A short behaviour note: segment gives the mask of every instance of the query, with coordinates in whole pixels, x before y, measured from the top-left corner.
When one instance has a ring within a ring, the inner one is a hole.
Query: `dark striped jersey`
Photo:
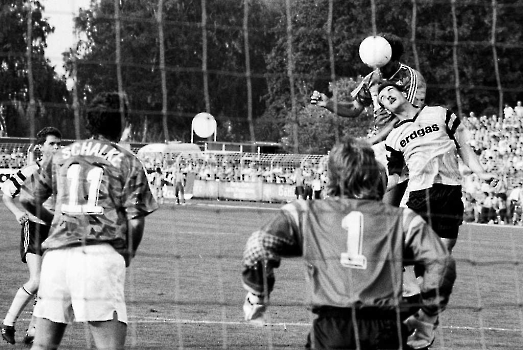
[[[35,179],[41,166],[37,161],[24,167],[20,169],[14,174],[6,181],[2,185],[2,190],[3,194],[10,196],[12,198],[18,197],[24,185],[26,190],[32,192],[35,184]],[[53,211],[55,203],[53,195],[44,202],[43,206],[48,210]],[[29,215],[29,220],[35,222],[42,224],[46,224],[43,221],[32,215]]]
[[[385,141],[389,174],[399,174],[405,163],[409,172],[409,178],[408,191],[431,188],[433,184],[461,185],[461,175],[459,169],[457,150],[457,144],[454,137],[457,129],[460,124],[460,119],[453,113],[445,108],[437,106],[424,106],[413,119],[403,120],[397,123]]]
[[[55,213],[49,236],[42,245],[45,250],[80,244],[95,244],[101,242],[111,243],[117,249],[127,247],[127,220],[148,215],[159,207],[151,192],[143,165],[133,153],[116,144],[106,141],[90,139],[76,142],[61,149],[48,161],[43,164],[30,200],[37,204],[41,203],[53,193],[56,193]]]
[[[272,220],[251,236],[247,243],[243,260],[244,269],[243,276],[244,288],[256,294],[266,294],[265,285],[271,290],[274,283],[274,268],[279,266],[281,257],[303,257],[305,261],[306,291],[307,304],[313,309],[324,306],[351,307],[357,305],[378,306],[389,308],[397,306],[402,294],[403,266],[414,260],[425,263],[426,273],[421,289],[431,297],[424,300],[424,307],[431,313],[446,305],[455,277],[454,262],[437,236],[422,218],[409,209],[390,206],[378,201],[328,198],[324,200],[312,201],[299,200],[284,206]],[[266,276],[262,273],[264,264],[267,268]]]
[[[387,78],[383,77],[379,68],[368,74],[356,88],[351,92],[351,96],[356,99],[356,98],[365,105],[370,105],[372,102],[372,92],[377,93],[378,85],[382,83],[385,80],[402,87],[408,101],[414,105],[420,107],[425,104],[426,88],[426,82],[420,72],[404,64],[400,63],[398,70],[390,77]]]

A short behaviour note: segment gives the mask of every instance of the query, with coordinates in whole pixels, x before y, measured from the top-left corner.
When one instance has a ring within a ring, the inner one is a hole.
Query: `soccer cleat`
[[[15,330],[14,326],[11,326],[3,325],[1,329],[2,338],[7,342],[11,344],[15,344]]]
[[[412,334],[407,338],[407,343],[412,349],[417,350],[423,350],[427,349],[434,343],[435,337],[435,332],[439,323],[437,318],[434,323],[428,322],[424,322],[414,315],[409,317],[406,321],[404,321],[408,328],[413,330]]]

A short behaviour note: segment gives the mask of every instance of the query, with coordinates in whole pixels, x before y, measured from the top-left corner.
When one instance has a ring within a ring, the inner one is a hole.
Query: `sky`
[[[90,0],[43,0],[41,2],[45,8],[44,13],[44,18],[47,18],[50,24],[55,27],[55,32],[49,35],[47,39],[48,47],[46,51],[46,57],[51,61],[51,65],[55,66],[55,70],[59,75],[63,75],[64,73],[62,57],[62,52],[67,51],[73,44],[75,42],[73,32],[73,18],[80,7],[86,8],[90,5]]]

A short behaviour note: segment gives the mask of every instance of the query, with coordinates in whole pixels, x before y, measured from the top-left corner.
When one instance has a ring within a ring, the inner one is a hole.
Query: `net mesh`
[[[202,110],[214,114],[218,121],[217,138],[234,142],[237,130],[244,130],[244,140],[274,140],[275,130],[283,130],[280,140],[291,154],[274,154],[239,152],[163,153],[140,155],[148,171],[161,167],[166,171],[180,165],[187,169],[215,168],[211,171],[198,173],[195,180],[246,182],[246,170],[253,169],[267,182],[292,185],[292,175],[297,168],[310,169],[320,175],[326,170],[326,151],[345,134],[364,136],[372,125],[371,110],[350,121],[308,105],[310,93],[319,88],[342,101],[368,70],[359,60],[355,48],[364,36],[391,31],[406,39],[405,61],[424,74],[428,83],[428,103],[447,105],[462,117],[472,112],[489,116],[482,122],[491,134],[476,137],[480,154],[483,139],[514,134],[518,145],[521,125],[514,121],[507,129],[497,130],[490,116],[505,116],[505,106],[522,98],[521,27],[516,24],[523,14],[523,5],[520,1],[440,0],[393,1],[389,0],[341,1],[332,0],[200,1],[95,0],[79,14],[76,27],[70,29],[77,42],[64,54],[66,70],[61,82],[71,89],[65,100],[43,100],[37,70],[38,61],[33,51],[14,55],[26,68],[28,83],[11,94],[3,93],[0,108],[2,132],[24,129],[14,136],[34,137],[38,129],[50,123],[62,129],[67,139],[86,137],[81,120],[87,103],[96,92],[109,89],[127,93],[132,102],[133,140],[142,143],[173,140],[188,140],[192,138],[191,119]],[[241,314],[243,292],[238,281],[238,263],[246,236],[269,218],[273,208],[261,209],[249,201],[235,207],[209,207],[206,215],[187,214],[195,222],[187,223],[183,214],[173,218],[168,210],[155,217],[149,233],[157,236],[142,248],[147,264],[135,263],[128,275],[128,293],[131,319],[128,344],[133,348],[252,348],[252,343],[270,349],[286,346],[298,348],[303,344],[311,319],[302,306],[298,263],[292,262],[282,270],[280,280],[290,280],[272,301],[269,326],[259,330],[246,329]],[[521,289],[521,231],[512,227],[491,229],[465,224],[455,254],[461,270],[451,303],[441,320],[435,349],[488,349],[503,343],[509,348],[519,348],[523,335],[523,317]],[[28,162],[30,143],[4,139],[0,146],[0,169],[18,169]],[[508,191],[520,183],[522,167],[511,172],[501,161],[492,166],[506,181]],[[84,348],[92,339],[78,336],[81,331],[70,332],[69,347]],[[29,10],[20,18],[32,43],[35,20]],[[237,169],[233,171],[222,180],[219,168]],[[44,12],[44,16],[63,15],[68,9],[52,13]],[[260,15],[274,15],[274,21],[260,19]],[[67,2],[74,9],[80,4],[72,0]],[[38,4],[27,1],[27,6],[36,8]],[[13,8],[23,2],[9,1]],[[484,165],[490,162],[483,152]],[[266,96],[254,95],[263,90]]]

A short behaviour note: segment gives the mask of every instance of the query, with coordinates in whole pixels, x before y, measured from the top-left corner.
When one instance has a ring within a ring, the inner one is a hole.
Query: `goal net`
[[[243,322],[242,307],[244,294],[240,278],[242,250],[249,235],[272,217],[279,204],[295,198],[293,179],[295,170],[304,166],[323,180],[327,152],[345,135],[366,137],[375,125],[371,106],[355,118],[344,118],[309,102],[313,91],[318,91],[339,102],[349,101],[351,92],[371,70],[359,59],[358,46],[365,37],[387,33],[399,36],[405,49],[400,61],[421,72],[427,83],[426,104],[446,106],[470,127],[475,149],[485,167],[502,177],[506,195],[520,183],[523,172],[522,108],[523,92],[522,29],[523,3],[515,0],[241,0],[86,0],[9,1],[5,3],[0,19],[7,25],[0,29],[2,48],[0,74],[0,165],[3,181],[27,162],[27,154],[38,129],[51,125],[60,129],[66,141],[88,137],[82,121],[88,104],[98,92],[117,91],[129,97],[132,128],[128,141],[133,152],[150,143],[203,143],[217,140],[229,144],[252,144],[257,141],[278,143],[287,155],[217,150],[194,156],[188,153],[161,153],[143,160],[151,174],[156,167],[167,169],[181,165],[216,168],[191,179],[195,197],[208,199],[183,208],[175,206],[175,196],[169,192],[160,211],[148,218],[146,238],[138,257],[128,272],[127,291],[130,320],[127,345],[132,348],[300,348],[304,343],[312,320],[303,303],[303,268],[299,261],[284,261],[277,275],[277,288],[271,301],[268,326],[257,329]],[[491,217],[498,225],[463,224],[455,253],[458,264],[458,279],[448,308],[441,317],[434,349],[463,349],[518,348],[523,340],[523,317],[521,287],[522,235],[520,228],[510,225],[516,216]],[[67,332],[64,346],[83,348],[92,341],[80,325]],[[217,121],[210,135],[195,134],[194,117],[205,111]],[[261,183],[277,186],[269,197],[250,175],[254,170]],[[62,48],[52,53],[46,44],[63,34]],[[3,299],[9,299],[12,291],[5,289]],[[221,182],[235,183],[224,187]]]

